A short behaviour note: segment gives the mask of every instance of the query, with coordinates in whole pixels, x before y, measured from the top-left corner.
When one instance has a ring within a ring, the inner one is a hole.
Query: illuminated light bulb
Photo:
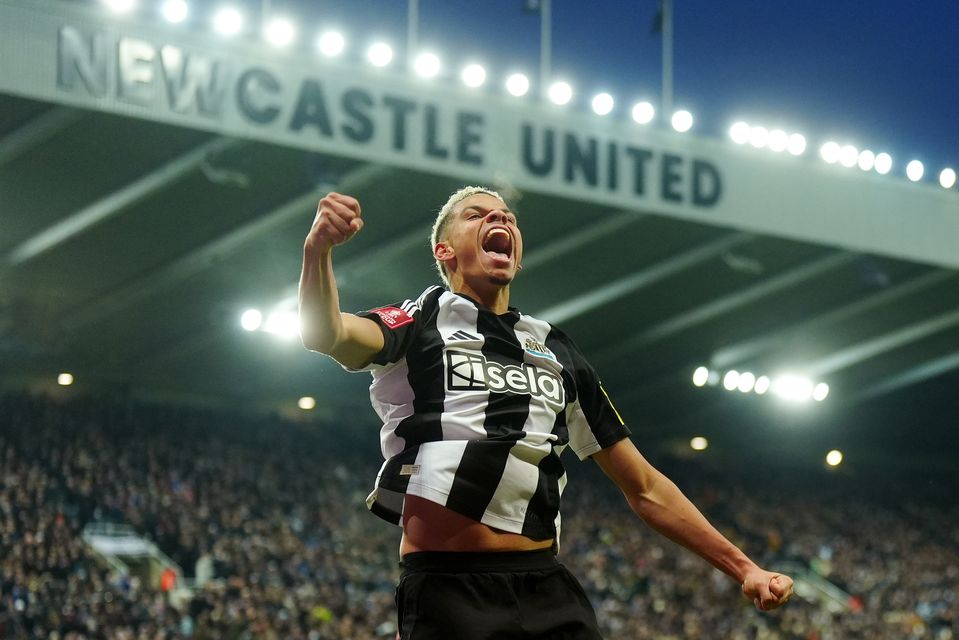
[[[756,378],[754,374],[750,372],[742,372],[739,377],[737,387],[740,392],[747,393],[753,390],[756,380]]]
[[[104,0],[104,4],[111,10],[117,13],[127,13],[133,10],[136,5],[136,0]]]
[[[757,378],[754,385],[753,390],[756,394],[761,395],[765,394],[769,390],[771,382],[770,378],[764,375]]]
[[[709,373],[709,369],[704,366],[700,366],[694,371],[692,380],[694,385],[698,387],[702,387],[708,382],[710,371]]]
[[[319,50],[324,56],[333,57],[340,55],[344,51],[346,43],[344,36],[340,33],[336,31],[326,31],[320,35],[317,41],[317,46]]]
[[[708,441],[705,437],[699,436],[695,436],[690,441],[690,446],[693,450],[697,451],[701,451],[705,450],[708,446]]]
[[[520,73],[514,73],[507,78],[506,83],[506,90],[512,95],[516,97],[524,96],[528,91],[530,87],[530,83],[528,77]]]
[[[244,312],[241,317],[241,325],[244,330],[249,331],[255,331],[260,328],[263,319],[260,311],[256,309],[249,309]]]
[[[468,87],[477,88],[483,85],[486,79],[486,71],[480,64],[470,64],[463,69],[461,74],[462,80]]]
[[[939,178],[939,182],[942,187],[946,189],[950,189],[957,183],[957,176],[956,171],[951,168],[945,168],[940,173]]]
[[[750,145],[756,148],[762,148],[768,143],[769,133],[765,127],[759,126],[755,126],[750,129],[749,141]]]
[[[564,81],[559,81],[554,83],[549,87],[548,94],[549,99],[556,105],[565,105],[571,100],[573,92],[571,85]]]
[[[316,401],[313,397],[305,396],[298,399],[298,407],[303,410],[306,411],[314,409],[316,406]]]
[[[869,171],[873,169],[875,165],[875,154],[867,149],[861,151],[858,158],[858,165],[861,170],[865,171]]]
[[[646,101],[642,101],[634,105],[631,110],[631,116],[634,121],[639,124],[647,124],[651,122],[655,116],[655,109],[652,104]]]
[[[812,397],[815,401],[820,402],[824,400],[828,396],[830,389],[829,385],[824,382],[819,382],[814,388],[812,392]]]
[[[834,164],[839,161],[840,153],[840,147],[835,141],[829,141],[824,143],[820,149],[820,153],[823,160],[830,164]]]
[[[236,9],[232,7],[225,7],[218,10],[214,15],[213,20],[214,28],[221,34],[227,36],[233,36],[240,32],[244,23],[243,15]]]
[[[839,156],[839,161],[842,166],[850,168],[857,164],[859,157],[859,151],[854,145],[845,145],[840,149]]]
[[[876,172],[882,175],[888,174],[892,168],[892,157],[887,153],[883,152],[876,155],[874,166]]]
[[[841,451],[835,449],[828,452],[826,456],[826,463],[830,466],[835,467],[839,465],[842,461],[844,457]]]
[[[785,131],[776,129],[769,132],[768,145],[769,149],[775,152],[780,152],[785,151],[788,145],[788,136]]]
[[[161,10],[164,17],[168,22],[175,24],[181,23],[187,18],[189,11],[188,5],[185,0],[167,0],[162,6]]]
[[[794,156],[800,156],[805,152],[807,145],[806,139],[802,134],[794,133],[789,136],[787,147],[787,151]]]
[[[922,162],[918,160],[911,160],[906,167],[906,174],[909,179],[914,182],[921,180],[924,174],[924,167]]]
[[[597,115],[606,115],[610,113],[614,106],[614,98],[608,93],[600,93],[593,97],[591,105],[593,110]]]
[[[58,385],[63,386],[69,386],[73,384],[75,380],[74,377],[71,373],[63,372],[58,375],[57,380]]]
[[[433,78],[439,74],[441,67],[441,63],[439,59],[435,54],[429,52],[425,52],[416,57],[414,64],[414,69],[417,74],[424,78]]]
[[[367,58],[372,65],[383,68],[391,63],[393,56],[393,50],[388,44],[381,42],[377,42],[370,46],[367,52]]]
[[[733,142],[742,145],[750,141],[751,128],[746,122],[738,121],[731,126],[729,130],[729,135]]]
[[[295,38],[296,32],[292,22],[284,18],[275,18],[269,22],[264,31],[265,38],[271,45],[279,47],[285,47],[291,44]]]
[[[671,123],[674,130],[681,133],[687,132],[692,128],[694,121],[692,114],[686,110],[679,110],[674,113],[671,119]]]
[[[731,391],[737,388],[738,383],[739,379],[739,372],[735,370],[727,371],[723,378],[723,387],[727,390]]]

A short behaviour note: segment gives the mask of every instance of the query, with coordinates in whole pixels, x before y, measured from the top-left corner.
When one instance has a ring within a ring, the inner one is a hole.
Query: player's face
[[[491,195],[479,193],[464,199],[455,206],[447,235],[447,241],[453,252],[457,272],[468,282],[477,279],[499,285],[508,285],[516,275],[522,255],[522,238],[515,215],[503,201]]]

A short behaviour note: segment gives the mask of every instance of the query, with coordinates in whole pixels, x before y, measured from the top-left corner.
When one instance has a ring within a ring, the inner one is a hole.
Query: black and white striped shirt
[[[538,539],[559,539],[560,521],[559,504],[567,478],[559,455],[569,445],[581,460],[631,434],[609,400],[596,375],[572,341],[554,326],[513,309],[499,316],[465,296],[431,286],[415,300],[358,314],[376,321],[383,331],[386,345],[368,368],[374,377],[370,389],[371,404],[383,422],[381,445],[385,460],[366,504],[375,514],[395,524],[401,524],[405,495],[418,495],[494,528]]]

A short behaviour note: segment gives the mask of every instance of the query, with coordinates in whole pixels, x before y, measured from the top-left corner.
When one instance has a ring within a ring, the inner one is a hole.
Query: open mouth
[[[482,243],[482,248],[489,256],[498,261],[509,261],[512,254],[513,244],[512,238],[508,231],[502,228],[493,228],[488,231]]]

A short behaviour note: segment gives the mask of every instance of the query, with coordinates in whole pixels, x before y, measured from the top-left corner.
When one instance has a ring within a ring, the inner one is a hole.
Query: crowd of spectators
[[[299,639],[310,640],[394,638],[393,588],[398,577],[398,530],[367,512],[363,502],[379,463],[375,446],[360,446],[345,425],[307,424],[214,411],[99,399],[64,402],[17,393],[0,397],[0,639]],[[722,531],[762,564],[773,567],[789,561],[821,576],[851,595],[843,610],[834,613],[820,601],[797,598],[781,611],[759,614],[738,593],[738,586],[696,557],[655,534],[635,519],[613,486],[587,465],[575,469],[565,502],[561,558],[581,580],[595,606],[607,639],[682,638],[835,640],[850,638],[959,640],[959,506],[916,493],[865,495],[845,489],[767,490],[687,464],[668,472]],[[85,525],[95,522],[126,523],[176,561],[191,581],[200,573],[202,585],[177,607],[157,585],[107,565],[80,537]]]

